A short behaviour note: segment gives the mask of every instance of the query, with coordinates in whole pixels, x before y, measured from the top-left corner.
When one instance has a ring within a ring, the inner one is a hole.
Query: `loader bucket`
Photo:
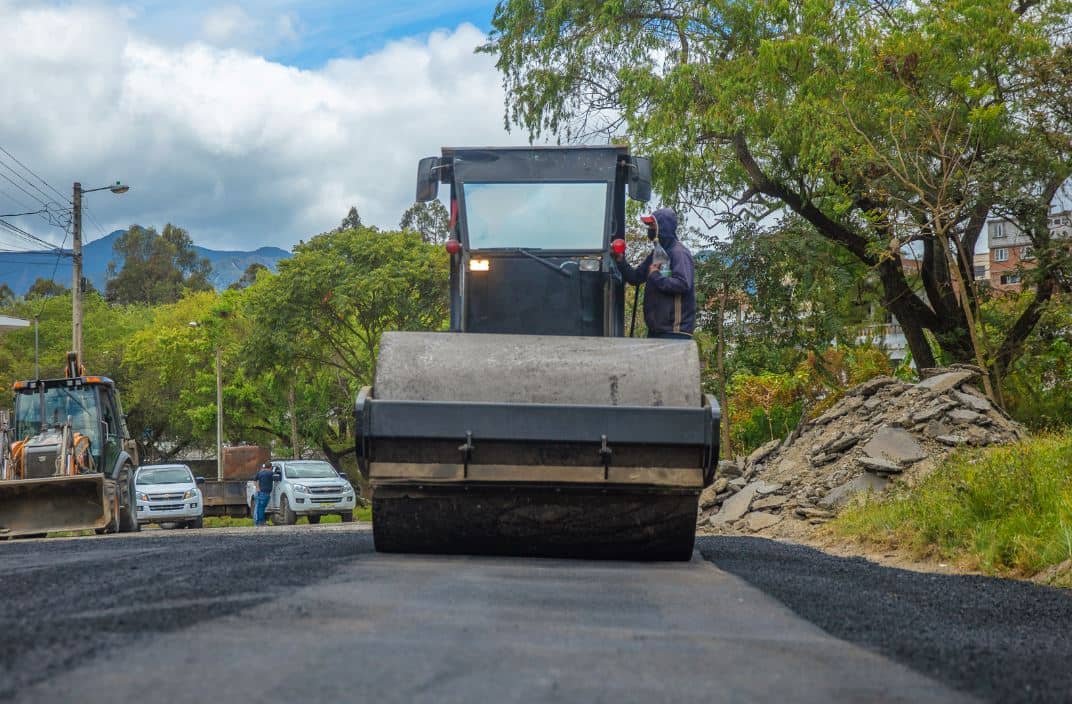
[[[0,538],[44,534],[49,532],[85,530],[103,528],[110,524],[114,515],[114,492],[107,492],[103,474],[93,474],[73,477],[57,477],[4,481],[0,482]]]

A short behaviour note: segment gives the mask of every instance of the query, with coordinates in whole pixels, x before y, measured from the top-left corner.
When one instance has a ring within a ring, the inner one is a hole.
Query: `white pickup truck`
[[[318,524],[322,515],[338,514],[343,522],[351,522],[357,498],[355,488],[328,463],[320,460],[273,460],[272,464],[276,477],[266,512],[276,524],[293,525],[300,516],[306,516],[311,524]],[[250,509],[250,516],[254,513],[257,482],[251,479],[246,485],[246,502]]]

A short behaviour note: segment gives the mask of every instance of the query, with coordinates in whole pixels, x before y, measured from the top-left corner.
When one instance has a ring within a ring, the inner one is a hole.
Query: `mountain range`
[[[71,260],[69,256],[61,257],[50,251],[31,251],[14,253],[0,252],[0,284],[5,284],[17,295],[23,295],[38,277],[51,278],[67,287],[71,285]],[[207,258],[212,266],[211,280],[217,289],[223,289],[238,280],[249,265],[259,262],[275,272],[278,261],[289,257],[290,253],[278,247],[262,247],[252,251],[237,251],[215,250],[195,245],[193,248],[199,256]],[[107,282],[107,269],[109,262],[114,260],[113,243],[124,231],[118,230],[83,246],[83,266],[84,274],[97,290],[104,292]],[[121,266],[121,261],[116,261],[117,266]]]

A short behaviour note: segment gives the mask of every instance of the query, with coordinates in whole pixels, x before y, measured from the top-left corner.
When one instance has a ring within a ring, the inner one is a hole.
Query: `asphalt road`
[[[691,563],[662,564],[378,555],[372,549],[371,534],[360,525],[152,532],[127,536],[0,543],[0,699],[22,701],[249,701],[502,702],[848,701],[855,702],[1002,701],[1072,701],[1072,595],[1005,580],[919,574],[757,539],[703,538]]]

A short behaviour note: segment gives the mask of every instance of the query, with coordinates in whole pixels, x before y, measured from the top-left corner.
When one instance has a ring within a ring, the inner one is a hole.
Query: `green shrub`
[[[850,507],[831,525],[835,533],[870,542],[907,547],[918,554],[927,554],[956,561],[968,567],[995,574],[1030,576],[1072,558],[1072,433],[1042,435],[1015,445],[956,453],[916,487],[904,488],[885,498]]]

